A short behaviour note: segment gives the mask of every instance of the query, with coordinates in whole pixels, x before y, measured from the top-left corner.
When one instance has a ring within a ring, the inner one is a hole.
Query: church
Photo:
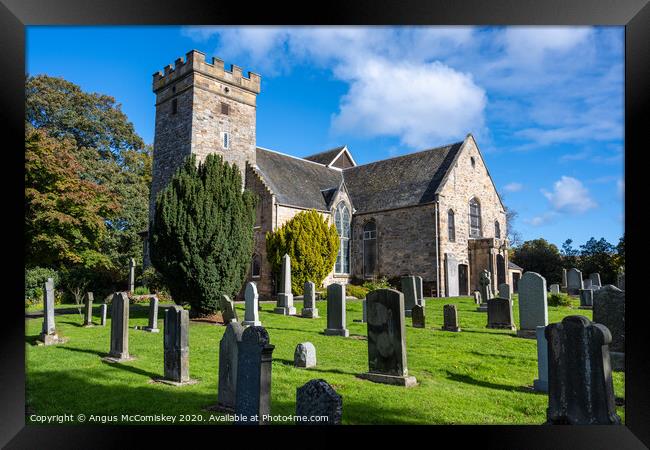
[[[337,228],[340,244],[337,261],[323,284],[386,277],[390,279],[407,275],[422,276],[425,296],[446,297],[469,295],[479,287],[479,274],[486,268],[492,275],[493,293],[501,283],[513,283],[509,269],[506,212],[474,137],[470,133],[461,141],[367,164],[357,164],[351,151],[345,145],[302,157],[293,156],[257,145],[256,137],[256,101],[261,85],[261,76],[251,72],[244,76],[240,67],[233,65],[227,71],[222,60],[214,58],[208,63],[204,53],[194,50],[153,75],[156,113],[150,212],[152,218],[155,198],[188,154],[194,154],[200,160],[210,153],[217,153],[241,169],[245,188],[259,195],[255,228],[255,248],[247,280],[256,282],[261,299],[275,295],[274,278],[266,258],[265,234],[277,229],[299,212],[314,209],[327,217]],[[148,250],[145,243],[145,265],[148,261]]]

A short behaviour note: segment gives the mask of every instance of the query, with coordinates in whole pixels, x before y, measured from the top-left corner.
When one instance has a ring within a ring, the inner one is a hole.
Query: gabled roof
[[[518,270],[523,272],[523,268],[522,268],[519,266],[510,261],[508,263],[508,269],[511,270]]]
[[[256,147],[256,163],[257,169],[263,177],[268,186],[275,196],[278,204],[322,211],[329,211],[329,204],[332,194],[338,190],[342,181],[342,174],[340,170],[331,169],[321,164],[281,153],[272,150]]]
[[[327,165],[333,162],[345,147],[346,146],[341,146],[305,157],[303,159],[310,161],[316,162],[320,164]]]
[[[358,166],[343,170],[343,177],[353,204],[358,213],[364,213],[429,203],[435,200],[436,191],[455,158],[463,143],[462,141],[452,144]]]

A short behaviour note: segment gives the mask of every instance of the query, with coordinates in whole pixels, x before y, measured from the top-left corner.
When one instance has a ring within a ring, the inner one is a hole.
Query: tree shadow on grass
[[[512,330],[505,330],[508,332],[499,332],[498,329],[492,329],[486,328],[486,331],[483,331],[479,329],[466,329],[461,327],[461,333],[472,333],[485,334],[489,334],[497,336],[507,336],[517,338],[516,331]],[[488,330],[495,330],[493,331],[487,331]]]
[[[467,352],[477,356],[483,357],[498,358],[503,359],[522,360],[537,361],[537,357],[524,357],[520,355],[518,356],[514,356],[510,355],[482,352],[471,350]]]
[[[512,391],[543,395],[547,395],[546,393],[535,391],[532,388],[523,386],[514,386],[496,383],[477,379],[465,374],[456,373],[446,370],[449,380],[475,385],[492,389],[496,389],[514,392]]]
[[[30,345],[35,346],[39,345],[38,344],[39,335],[33,335],[29,336],[25,336],[25,342]]]
[[[102,352],[94,350],[73,347],[66,346],[61,348],[67,351],[71,351],[74,352],[92,354],[101,357],[105,357],[109,355],[110,354],[106,352]]]
[[[303,368],[295,367],[293,362],[295,361],[281,358],[273,358],[273,362],[279,362],[284,365],[295,368],[301,370],[305,370],[311,372],[333,373],[337,374],[350,375],[357,375],[357,373],[352,371],[344,371],[336,369],[322,369],[318,367]]]
[[[303,329],[286,328],[272,327],[263,327],[267,330],[271,330],[288,331],[292,331],[306,333],[310,333],[310,334],[314,332],[313,330]]]

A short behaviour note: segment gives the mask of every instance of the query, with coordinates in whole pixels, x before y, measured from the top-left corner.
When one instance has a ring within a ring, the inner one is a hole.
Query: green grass
[[[343,424],[540,424],[544,422],[548,400],[546,395],[532,391],[530,387],[537,376],[536,340],[516,338],[513,331],[486,329],[486,313],[479,313],[471,298],[426,299],[427,329],[414,329],[407,318],[407,349],[409,373],[417,378],[419,385],[410,389],[373,383],[354,376],[368,370],[367,356],[366,325],[352,322],[362,316],[360,301],[347,301],[348,338],[321,335],[327,320],[280,316],[272,313],[273,304],[264,303],[260,318],[275,347],[272,366],[272,415],[291,415],[295,413],[296,388],[315,378],[322,378],[329,382],[343,398]],[[216,403],[218,374],[218,349],[225,327],[197,322],[190,323],[190,374],[199,384],[179,387],[151,383],[151,378],[163,375],[163,333],[153,334],[130,329],[129,350],[136,360],[121,364],[104,363],[101,359],[109,351],[110,319],[106,327],[82,328],[79,315],[55,316],[59,334],[70,339],[66,344],[45,347],[33,345],[41,327],[42,319],[28,319],[26,324],[27,408],[35,414],[74,414],[117,416],[119,423],[122,414],[165,414],[178,416],[182,414],[199,415],[208,424],[212,413],[202,409]],[[293,368],[293,353],[297,343],[311,341],[317,349],[317,367],[310,369]],[[457,303],[462,333],[441,332],[443,305],[447,303]],[[591,311],[576,309],[579,302],[574,300],[574,308],[549,307],[549,322],[556,322],[568,315],[579,314],[591,318]],[[133,308],[129,325],[147,325],[146,309]],[[624,377],[622,371],[613,374],[616,397],[624,397]],[[325,315],[326,303],[318,302],[320,314]],[[624,408],[618,407],[618,414],[624,419]],[[238,304],[239,314],[243,318],[243,305]],[[517,301],[513,312],[518,323]],[[302,305],[296,302],[298,312]]]

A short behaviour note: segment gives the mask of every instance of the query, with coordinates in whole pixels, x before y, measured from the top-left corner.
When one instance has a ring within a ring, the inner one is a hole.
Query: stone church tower
[[[186,59],[178,58],[173,66],[168,64],[163,71],[153,74],[153,91],[156,95],[156,111],[151,192],[149,210],[150,222],[154,217],[155,198],[166,185],[187,156],[194,153],[201,162],[209,152],[220,154],[228,162],[237,164],[242,172],[242,178],[245,184],[246,160],[254,165],[256,158],[256,98],[260,91],[261,77],[257,74],[248,71],[248,77],[244,77],[240,67],[232,65],[230,71],[224,69],[224,61],[212,57],[212,63],[206,63],[204,53],[194,50],[186,53]],[[145,242],[145,265],[149,264],[148,249]]]

